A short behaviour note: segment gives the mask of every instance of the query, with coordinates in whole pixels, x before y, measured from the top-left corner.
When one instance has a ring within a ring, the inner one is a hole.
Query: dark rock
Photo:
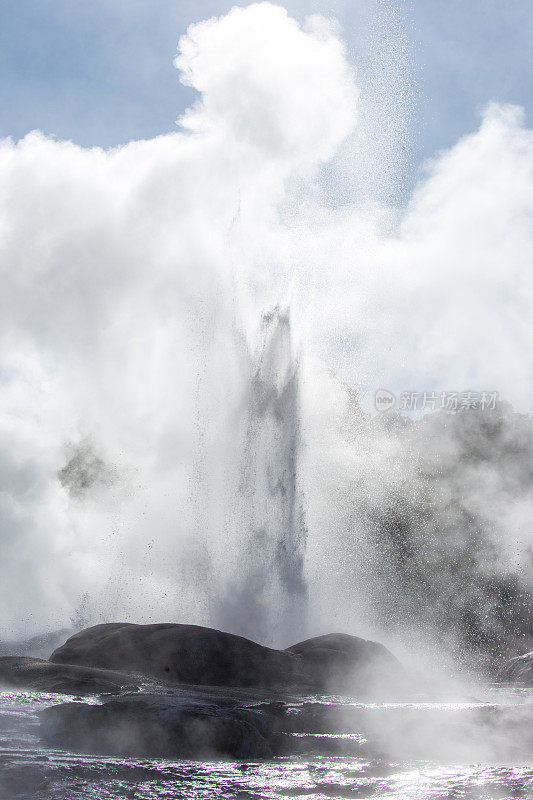
[[[137,688],[131,675],[106,670],[89,668],[83,666],[54,664],[42,659],[13,656],[9,657],[0,657],[0,684],[10,687],[30,689],[35,691],[56,692],[67,694],[83,694],[116,693],[122,690],[126,687],[130,690]]]
[[[533,687],[533,651],[520,656],[509,659],[496,675],[496,682],[509,684],[526,687]]]
[[[199,758],[228,757],[242,759],[272,757],[280,726],[276,709],[241,707],[226,703],[216,704],[179,696],[141,695],[137,697],[122,697],[101,705],[70,703],[53,706],[40,712],[41,736],[48,744],[77,751],[118,756],[178,758]]]
[[[344,692],[366,695],[390,691],[392,685],[397,690],[405,687],[406,676],[403,668],[399,661],[382,644],[345,634],[335,633],[312,638],[289,647],[286,651],[301,658],[301,668],[309,677],[311,681],[318,689],[328,692]]]
[[[205,627],[177,624],[165,624],[140,625],[121,623],[113,623],[95,626],[82,631],[69,638],[65,644],[53,652],[51,661],[58,664],[75,664],[93,667],[137,672],[166,681],[200,685],[272,688],[294,685],[303,679],[299,657],[287,651],[280,651],[265,647],[242,637]]]
[[[253,696],[231,698],[225,690],[218,697],[212,691],[195,695],[191,694],[126,696],[98,705],[67,703],[46,709],[39,714],[41,737],[48,745],[75,751],[124,757],[213,759],[219,757],[249,760],[279,756],[307,758],[318,756],[353,756],[367,760],[378,758],[390,762],[418,760],[475,763],[529,762],[533,744],[531,709],[528,705],[476,705],[457,707],[455,703],[365,704],[338,702],[309,702],[293,698],[287,703],[256,703]]]
[[[344,634],[330,634],[301,642],[283,651],[268,648],[239,636],[204,627],[175,624],[142,625],[115,623],[92,627],[76,634],[52,654],[51,661],[55,663],[72,664],[140,673],[170,683],[235,687],[277,690],[370,692],[384,686],[397,686],[404,676],[402,666],[387,649],[380,644]]]

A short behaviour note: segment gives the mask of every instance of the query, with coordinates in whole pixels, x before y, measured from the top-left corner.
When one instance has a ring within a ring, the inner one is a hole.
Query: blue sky
[[[193,92],[180,84],[172,61],[178,39],[191,22],[226,12],[234,3],[223,0],[5,0],[0,7],[0,76],[2,99],[0,121],[0,135],[18,138],[34,128],[81,144],[109,146],[174,130],[175,120],[193,98]],[[462,135],[477,128],[479,112],[491,99],[525,105],[530,124],[533,105],[533,11],[530,0],[362,0],[291,0],[284,5],[299,19],[314,11],[338,18],[353,61],[358,65],[359,82],[364,84],[366,70],[373,68],[382,75],[382,84],[389,97],[404,89],[398,105],[403,107],[406,127],[405,150],[412,179],[422,161],[439,149],[450,146]]]

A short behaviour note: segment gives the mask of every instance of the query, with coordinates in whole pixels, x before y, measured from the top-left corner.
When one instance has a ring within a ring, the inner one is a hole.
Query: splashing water
[[[531,642],[532,416],[499,409],[492,420],[474,412],[453,417],[442,412],[421,423],[363,413],[365,390],[495,389],[525,410],[531,398],[531,217],[533,137],[519,108],[491,104],[475,131],[435,159],[409,203],[397,209],[354,177],[353,165],[395,160],[378,158],[393,126],[378,125],[372,109],[383,96],[364,69],[365,85],[357,88],[344,44],[328,21],[314,16],[303,26],[272,3],[255,3],[191,28],[180,44],[177,65],[184,81],[199,93],[177,132],[107,151],[79,147],[35,133],[0,145],[0,260],[4,266],[1,298],[0,520],[2,532],[0,636],[9,640],[80,622],[170,620],[213,625],[279,645],[308,633],[338,630],[412,644],[413,626],[422,643],[440,640],[444,650],[490,649],[491,660]],[[291,315],[303,335],[305,360],[295,356],[289,314],[274,305],[295,286]],[[266,308],[256,353],[247,322]],[[343,379],[361,391],[352,405]],[[365,54],[375,73],[377,47]],[[497,343],[487,359],[487,330]]]
[[[241,634],[272,643],[288,642],[305,630],[306,586],[304,576],[304,561],[306,537],[305,517],[298,472],[300,453],[299,363],[293,353],[290,314],[277,307],[263,315],[258,349],[244,393],[244,409],[245,425],[238,475],[238,485],[232,502],[235,556],[239,563],[235,564],[236,572],[214,614],[214,623],[224,629],[235,629],[236,621]]]

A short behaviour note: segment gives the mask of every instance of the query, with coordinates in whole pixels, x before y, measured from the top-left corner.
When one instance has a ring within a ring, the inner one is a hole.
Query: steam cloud
[[[340,38],[328,21],[313,15],[302,28],[278,5],[259,3],[192,26],[180,42],[176,63],[183,81],[199,91],[199,101],[181,119],[181,131],[107,151],[83,148],[31,132],[21,142],[3,141],[0,147],[0,246],[2,273],[0,348],[1,593],[0,630],[4,638],[63,626],[83,608],[88,620],[174,620],[210,624],[222,598],[240,592],[248,574],[234,549],[243,531],[234,499],[242,462],[260,314],[281,302],[291,306],[293,336],[284,342],[285,376],[298,369],[297,419],[286,423],[297,446],[295,497],[306,497],[307,553],[305,564],[311,629],[382,630],[393,636],[401,622],[382,601],[392,586],[406,613],[434,591],[427,618],[446,637],[435,611],[443,597],[437,580],[428,594],[419,582],[406,597],[401,547],[390,533],[403,524],[410,542],[410,568],[436,575],[446,562],[450,587],[464,584],[464,573],[477,575],[467,601],[480,609],[489,593],[479,576],[498,572],[520,597],[529,588],[522,574],[531,542],[530,456],[520,437],[532,441],[530,419],[500,408],[488,432],[478,414],[432,419],[415,425],[372,420],[338,378],[364,393],[385,385],[390,390],[497,389],[523,413],[531,404],[533,137],[519,108],[491,104],[478,130],[435,157],[405,208],[387,207],[362,190],[349,206],[330,198],[327,170],[350,172],[344,144],[356,130],[358,91]],[[227,600],[226,628],[251,633],[246,604]],[[474,436],[482,452],[475,464],[467,463]],[[452,559],[463,559],[463,578],[452,578]],[[258,629],[265,642],[290,634]],[[291,639],[306,632],[303,612]],[[298,584],[298,555],[290,582]],[[361,94],[360,117],[369,115]]]

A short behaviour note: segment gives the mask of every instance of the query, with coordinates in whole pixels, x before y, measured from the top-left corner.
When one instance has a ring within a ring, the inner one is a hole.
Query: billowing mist
[[[491,104],[476,130],[426,165],[412,197],[401,207],[384,201],[363,182],[342,198],[332,191],[332,173],[350,183],[352,153],[374,164],[376,142],[357,133],[371,113],[335,25],[314,15],[302,27],[277,5],[259,3],[192,26],[181,40],[175,63],[182,81],[198,90],[198,100],[179,121],[176,133],[106,151],[29,133],[22,141],[0,143],[0,261],[2,268],[0,351],[1,598],[0,639],[103,621],[176,621],[215,625],[268,643],[285,644],[328,629],[378,636],[408,652],[408,641],[454,658],[467,646],[477,664],[527,646],[533,530],[531,397],[533,142],[520,108]],[[374,412],[370,401],[378,387],[395,391],[497,391],[503,400],[491,411],[433,412],[420,419]]]

